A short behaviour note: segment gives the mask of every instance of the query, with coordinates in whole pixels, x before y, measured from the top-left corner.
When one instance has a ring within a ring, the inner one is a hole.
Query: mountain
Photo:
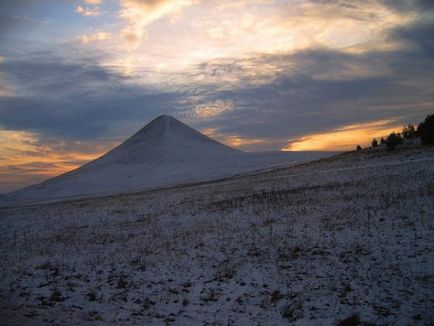
[[[294,153],[282,152],[246,153],[224,145],[204,135],[174,118],[166,115],[162,115],[151,122],[116,148],[97,159],[88,163],[77,169],[41,183],[4,195],[0,204],[4,206],[19,204],[36,203],[83,197],[105,195],[136,191],[193,182],[210,180],[287,164],[296,161],[302,161],[319,158],[330,153],[312,152],[298,152]]]
[[[85,168],[99,168],[103,166],[115,164],[124,164],[129,165],[138,163],[142,164],[146,163],[151,164],[155,163],[168,164],[185,161],[197,161],[198,157],[217,157],[232,154],[238,154],[242,152],[217,142],[202,134],[171,116],[163,115],[155,119],[119,146],[100,158],[88,164]]]

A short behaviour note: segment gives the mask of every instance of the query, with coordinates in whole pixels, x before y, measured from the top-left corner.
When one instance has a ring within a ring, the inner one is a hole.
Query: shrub
[[[88,293],[87,296],[89,301],[91,301],[91,302],[96,300],[97,296],[96,292],[94,291],[92,291]]]
[[[372,147],[377,147],[378,146],[378,142],[375,138],[373,139],[371,145],[372,143]]]
[[[419,124],[417,131],[417,134],[420,138],[423,145],[433,145],[434,143],[434,114],[427,116],[423,122]]]
[[[356,149],[357,151],[361,151],[362,149],[360,145],[357,145]]]
[[[284,296],[279,290],[275,290],[271,293],[270,297],[270,301],[273,303],[275,303],[279,301],[284,298]]]
[[[55,288],[54,287],[49,298],[49,301],[54,302],[58,302],[63,301],[62,293],[61,293],[59,289]]]
[[[340,326],[354,326],[361,325],[361,322],[359,314],[355,314],[345,319],[340,321],[337,325]]]
[[[386,146],[388,150],[394,150],[397,145],[402,144],[402,138],[400,134],[392,132],[387,138],[385,142]]]
[[[414,126],[412,124],[408,124],[408,125],[403,127],[401,134],[402,134],[403,138],[408,139],[414,138],[416,134],[416,130]]]
[[[121,274],[118,280],[117,284],[117,288],[120,289],[127,288],[128,284],[123,274]]]

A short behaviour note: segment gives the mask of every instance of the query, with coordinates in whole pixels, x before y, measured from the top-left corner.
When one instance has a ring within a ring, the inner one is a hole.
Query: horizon
[[[190,129],[191,127],[173,116],[166,114],[161,114],[150,121],[145,125],[131,134],[128,138],[122,140],[105,152],[98,154],[98,156],[90,160],[83,163],[83,164],[61,173],[35,182],[30,184],[27,184],[23,187],[19,186],[15,189],[9,190],[5,192],[0,191],[0,195],[7,195],[16,191],[20,191],[39,184],[41,182],[47,181],[54,178],[62,176],[70,172],[78,170],[85,165],[95,162],[109,154],[113,153],[118,148],[129,142],[129,141],[138,137],[137,141],[146,141],[140,134],[148,127],[154,125],[156,122],[158,125],[158,120],[164,119],[164,121],[174,121],[183,125],[185,129]],[[321,153],[319,152],[328,153],[335,155],[341,153],[354,151],[355,150],[360,150],[352,148],[351,150],[334,151],[326,150],[291,150],[283,149],[280,151],[241,151],[245,153],[260,153],[287,152],[300,153],[304,152],[309,153]],[[209,139],[213,142],[216,141],[232,149],[236,149],[236,148],[218,141],[212,138]],[[325,143],[335,136],[333,135],[326,134],[322,136],[328,138]],[[312,143],[318,142],[318,140],[310,139]],[[325,157],[318,157],[318,158],[312,160],[319,160]],[[380,144],[380,137],[371,139],[377,139]],[[173,136],[169,138],[175,139],[178,138]],[[396,131],[392,129],[391,133],[395,133]],[[302,159],[300,163],[306,162]],[[194,127],[193,130],[198,131]],[[383,137],[381,137],[381,141],[383,141]],[[356,147],[360,147],[359,143]],[[372,148],[368,144],[368,148]],[[167,132],[164,129],[164,134]],[[402,134],[399,131],[398,134]],[[202,135],[208,136],[202,133]]]
[[[5,0],[0,3],[0,153],[0,194],[36,183],[77,168],[111,150],[159,115],[170,115],[223,144],[245,151],[343,151],[366,145],[410,123],[417,124],[434,111],[434,3],[426,0],[402,1],[377,0],[368,2],[299,0],[289,1],[109,0],[54,1]]]

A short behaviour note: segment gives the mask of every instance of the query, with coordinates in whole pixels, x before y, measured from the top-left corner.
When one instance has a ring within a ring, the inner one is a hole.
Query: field
[[[131,194],[33,206],[0,209],[0,325],[82,324],[103,325],[109,324],[238,325],[335,325],[349,318],[374,325],[433,325],[434,316],[434,149],[407,149],[393,152],[365,151],[344,154],[313,162],[252,175],[199,184]]]

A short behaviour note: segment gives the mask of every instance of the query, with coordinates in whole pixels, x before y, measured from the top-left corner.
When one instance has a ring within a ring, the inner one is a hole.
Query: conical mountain
[[[3,201],[9,203],[25,203],[47,201],[126,192],[199,180],[215,175],[213,171],[220,175],[220,168],[215,166],[222,164],[227,167],[233,157],[243,155],[244,153],[215,141],[169,115],[162,115],[152,121],[120,145],[96,160],[92,161],[77,169],[46,181],[5,195]]]
[[[119,146],[98,159],[87,165],[86,168],[92,168],[115,163],[130,164],[143,163],[151,164],[155,162],[171,164],[169,163],[180,161],[193,160],[197,161],[198,157],[220,156],[230,154],[238,154],[242,152],[215,141],[176,119],[167,115],[162,115],[155,119]]]
[[[0,206],[8,206],[55,201],[69,199],[122,193],[215,179],[281,165],[286,165],[292,162],[324,156],[324,153],[313,153],[291,154],[280,152],[254,153],[245,153],[222,144],[213,140],[172,117],[164,115],[155,119],[119,146],[97,159],[88,163],[77,169],[46,181],[2,196]]]

